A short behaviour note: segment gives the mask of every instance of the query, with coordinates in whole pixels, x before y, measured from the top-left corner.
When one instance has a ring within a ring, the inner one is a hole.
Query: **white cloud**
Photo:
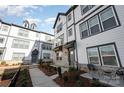
[[[27,10],[26,12],[26,9],[37,9],[38,7],[39,6],[27,5],[10,5],[8,6],[4,5],[0,5],[0,11],[3,11],[4,15],[7,15],[18,16],[16,17],[21,16],[28,16],[30,14]]]
[[[30,24],[32,23],[36,23],[37,24],[41,22],[41,20],[36,18],[28,18],[24,20],[28,20]]]
[[[48,18],[43,21],[47,24],[53,24],[54,23],[56,18],[54,17],[50,17],[52,18]]]

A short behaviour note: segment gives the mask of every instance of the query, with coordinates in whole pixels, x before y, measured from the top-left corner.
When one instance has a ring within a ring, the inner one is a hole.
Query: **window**
[[[84,14],[94,7],[96,5],[81,5],[81,10],[82,16]]]
[[[0,43],[3,43],[4,42],[4,38],[0,37]]]
[[[18,35],[20,36],[27,37],[28,37],[29,31],[23,29],[19,29]]]
[[[60,23],[57,27],[57,33],[61,31],[62,29],[62,23]]]
[[[25,53],[13,53],[12,59],[15,60],[23,60],[25,56]]]
[[[116,54],[115,50],[114,45],[106,45],[108,46],[103,46],[99,47],[102,61],[103,64],[106,65],[118,66]]]
[[[88,59],[90,63],[95,64],[100,64],[106,66],[119,66],[117,55],[116,53],[114,44],[111,44],[107,45],[98,46],[91,48],[87,48]]]
[[[89,48],[88,50],[87,48],[88,55],[88,59],[91,64],[99,64],[100,63],[99,60],[100,62],[99,58],[98,49],[96,48]]]
[[[88,29],[87,22],[80,24],[79,26],[81,38],[84,38],[88,36]]]
[[[72,28],[68,30],[68,36],[72,36]]]
[[[52,45],[50,44],[43,44],[42,47],[42,49],[47,50],[52,50]]]
[[[66,17],[68,17],[68,21],[72,20],[71,19],[71,13]]]
[[[50,59],[50,54],[48,53],[43,53],[43,59]]]
[[[62,60],[62,52],[58,52],[57,54],[56,52],[56,60]]]
[[[118,25],[117,18],[116,20],[115,14],[112,7],[110,7],[108,8],[102,12],[100,13],[101,23],[104,31],[105,30],[110,29],[117,26]]]
[[[113,7],[111,7],[113,6],[109,7],[93,17],[89,19],[84,23],[81,23],[79,26],[80,33],[81,39],[87,37],[91,35],[94,35],[100,32],[111,29],[115,27],[119,26],[119,23],[115,14]],[[89,29],[90,32],[88,32]],[[100,21],[99,19],[100,17]],[[101,26],[100,24],[101,22]]]
[[[9,27],[8,25],[3,25],[2,27],[2,31],[8,31]]]
[[[12,48],[19,48],[24,49],[28,49],[29,47],[30,42],[29,41],[17,40],[19,39],[14,39],[13,41]]]
[[[98,16],[96,16],[94,17],[90,19],[89,18],[88,25],[89,23],[90,34],[93,35],[91,34],[95,34],[99,32],[100,32],[100,27],[98,19]]]

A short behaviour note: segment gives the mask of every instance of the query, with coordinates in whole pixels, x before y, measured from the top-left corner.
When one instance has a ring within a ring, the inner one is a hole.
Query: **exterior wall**
[[[104,6],[102,7],[98,10],[94,12],[86,18],[77,24],[76,25],[77,42],[78,56],[78,60],[79,64],[88,64],[87,54],[86,52],[86,48],[89,47],[99,45],[110,43],[114,42],[116,45],[119,56],[122,66],[124,66],[124,61],[123,63],[124,57],[124,32],[123,34],[124,26],[124,17],[123,19],[124,13],[122,13],[124,6],[115,6],[116,11],[121,24],[121,26],[114,28],[98,34],[82,39],[80,39],[80,37],[79,24],[86,20],[87,19],[91,17],[98,12],[105,8],[107,6]],[[81,19],[78,16],[80,15],[76,15],[76,13],[80,11],[81,10],[77,10],[79,9],[79,5],[75,10],[75,14],[77,17],[75,17],[77,21],[78,20]]]
[[[66,17],[67,21],[66,19],[67,23],[67,27],[71,26],[74,22],[73,13],[73,11],[71,11]],[[71,20],[68,21],[68,15],[71,14]]]
[[[41,47],[44,42],[52,44],[51,43],[53,42],[49,42],[50,41],[46,40],[46,36],[50,38],[51,40],[51,41],[55,38],[51,35],[40,32],[30,31],[30,29],[26,29],[25,30],[29,32],[28,35],[28,37],[19,36],[18,33],[19,29],[23,29],[25,28],[20,27],[11,25],[12,26],[8,25],[9,26],[10,26],[8,31],[5,32],[1,31],[1,28],[0,31],[0,37],[4,37],[5,39],[3,43],[1,45],[0,43],[0,47],[5,47],[2,60],[5,60],[8,64],[19,63],[31,63],[31,57],[32,59],[31,55],[33,50],[36,49],[39,51],[38,59],[43,58],[41,57],[43,52],[42,52],[42,47]],[[30,42],[29,47],[28,49],[14,48],[12,46],[14,38],[15,39],[21,40],[28,41]],[[24,60],[22,61],[23,60],[19,60],[17,61],[12,59],[14,51],[16,53],[25,53]],[[3,24],[4,26],[4,23],[0,23],[0,28]],[[50,53],[53,51],[44,51],[44,52],[48,52]]]
[[[53,61],[55,65],[60,66],[64,66],[64,67],[68,66],[68,53],[67,49],[63,48],[63,51],[60,51],[54,52],[54,56]],[[57,52],[62,52],[62,60],[57,60],[56,57],[56,53],[59,53]]]
[[[75,40],[75,36],[74,25],[70,26],[72,27],[67,28],[67,41],[69,42]],[[70,36],[68,36],[68,32],[71,28],[72,30],[72,35]]]

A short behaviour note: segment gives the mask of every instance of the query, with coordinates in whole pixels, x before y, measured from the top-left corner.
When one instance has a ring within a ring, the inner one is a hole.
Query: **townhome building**
[[[55,38],[58,42],[58,36],[59,38],[61,32],[64,35],[62,47],[67,49],[67,53],[56,46],[55,47],[56,41],[54,44],[54,49],[57,49],[61,52],[63,63],[65,62],[69,65],[71,65],[79,67],[85,67],[90,63],[98,66],[109,67],[123,67],[124,65],[124,61],[123,63],[124,57],[124,31],[123,33],[124,27],[124,17],[123,19],[124,13],[122,12],[124,7],[123,5],[74,5],[65,13],[59,13],[56,20],[54,26]],[[57,29],[61,22],[62,26],[61,24],[61,31],[57,32],[58,31]],[[56,57],[55,55],[54,59],[57,59],[57,50],[55,51]],[[62,19],[65,18],[65,20]],[[60,64],[59,61],[58,64]]]
[[[46,60],[44,59],[51,60],[52,60],[52,53],[53,43],[54,35],[47,33],[35,30],[34,27],[32,29],[31,27],[29,28],[30,25],[26,23],[24,26],[20,26],[15,24],[11,24],[4,22],[1,19],[0,24],[0,60],[2,61],[6,61],[7,64],[28,63],[36,63],[41,59]]]

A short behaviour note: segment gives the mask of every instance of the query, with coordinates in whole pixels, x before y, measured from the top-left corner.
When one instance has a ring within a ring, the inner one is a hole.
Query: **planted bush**
[[[1,64],[2,65],[6,65],[6,61],[2,61]]]
[[[58,67],[58,74],[61,79],[62,77],[61,67]]]
[[[74,67],[69,67],[69,71],[68,69],[69,72],[76,71],[78,70]]]

